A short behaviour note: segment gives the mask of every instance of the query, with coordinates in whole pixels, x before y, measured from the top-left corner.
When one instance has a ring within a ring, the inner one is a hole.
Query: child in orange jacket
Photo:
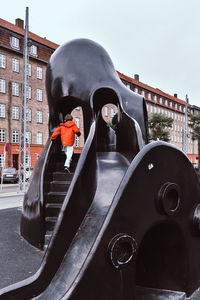
[[[61,135],[62,150],[64,151],[66,155],[66,159],[64,165],[64,167],[65,171],[70,173],[70,164],[73,153],[73,146],[75,138],[75,134],[80,137],[81,133],[75,122],[71,121],[73,120],[73,118],[71,114],[67,114],[64,119],[65,123],[61,123],[59,127],[55,130],[51,137],[51,140],[55,140],[59,134],[60,135]]]

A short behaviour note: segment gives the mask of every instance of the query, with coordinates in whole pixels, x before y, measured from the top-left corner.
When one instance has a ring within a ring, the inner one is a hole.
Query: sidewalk
[[[17,208],[12,208],[0,210],[0,225],[1,223],[0,237],[0,289],[4,287],[24,279],[34,274],[38,269],[41,263],[44,253],[44,252],[37,249],[30,245],[20,234],[20,229],[21,209],[16,207]]]
[[[23,196],[24,194],[24,192],[20,191],[19,185],[17,184],[5,184],[5,182],[2,186],[2,190],[1,188],[1,184],[0,187],[0,198],[10,197],[18,195],[16,196]],[[8,191],[9,188],[14,190],[12,190]]]

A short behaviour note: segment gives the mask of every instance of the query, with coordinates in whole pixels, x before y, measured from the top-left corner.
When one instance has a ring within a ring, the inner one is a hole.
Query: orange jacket
[[[54,132],[51,137],[51,140],[55,140],[59,134],[60,136],[61,134],[61,141],[63,146],[72,146],[74,143],[75,135],[76,133],[79,137],[80,135],[80,131],[75,122],[71,121],[66,121],[68,122],[62,123],[61,122],[60,127],[57,128]]]

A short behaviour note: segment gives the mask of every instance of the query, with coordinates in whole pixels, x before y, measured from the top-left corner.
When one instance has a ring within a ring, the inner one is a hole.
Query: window
[[[28,108],[26,110],[26,120],[27,122],[31,122],[32,116],[31,110],[32,109]]]
[[[151,94],[152,93],[148,92],[148,99],[151,100]]]
[[[105,106],[104,109],[104,114],[107,118],[108,114],[108,107]]]
[[[14,72],[18,72],[19,74],[19,67],[20,63],[19,65],[19,60],[15,58],[12,58],[12,71]]]
[[[172,100],[170,103],[170,107],[172,108],[173,104]]]
[[[40,146],[43,142],[43,134],[40,132],[38,132],[37,135],[37,144],[40,144]]]
[[[138,92],[138,88],[136,87],[135,86],[134,90],[137,94]]]
[[[162,104],[163,103],[162,98],[161,96],[159,99],[159,103]]]
[[[131,89],[130,88],[130,83],[128,83],[126,84],[127,88]]]
[[[78,128],[80,128],[80,118],[76,117],[75,120],[75,122]]]
[[[27,144],[31,144],[31,132],[26,132],[26,142]]]
[[[166,98],[165,103],[165,105],[168,106],[168,100]]]
[[[13,130],[12,133],[12,142],[15,143],[19,143],[19,131],[15,130]]]
[[[148,113],[149,110],[149,106],[146,102],[146,107]]]
[[[5,118],[5,104],[0,104],[0,116],[1,118]]]
[[[42,69],[41,67],[37,67],[37,77],[38,79],[42,79],[43,78]]]
[[[157,109],[154,105],[154,113],[157,113]]]
[[[37,101],[42,101],[43,99],[43,94],[41,89],[37,89],[36,93],[37,95]]]
[[[5,142],[5,129],[0,128],[0,142]]]
[[[146,97],[145,96],[145,91],[143,89],[141,92],[142,96]]]
[[[179,105],[179,111],[182,111],[182,107],[183,106]]]
[[[19,107],[17,106],[12,106],[12,119],[15,120],[19,120]]]
[[[19,83],[13,82],[12,83],[12,95],[15,96],[19,96]]]
[[[1,93],[5,93],[6,84],[4,79],[0,79],[0,91]]]
[[[175,109],[177,110],[177,102],[175,105]]]
[[[154,95],[154,101],[157,102],[157,95]]]
[[[2,54],[0,54],[0,68],[6,68],[6,56]]]
[[[27,99],[31,100],[30,99],[32,98],[32,90],[30,86],[29,86],[27,90]]]
[[[32,74],[32,66],[29,62],[28,67],[28,76],[30,77]]]
[[[19,50],[19,39],[13,36],[11,38],[11,47]]]
[[[4,154],[0,154],[0,167],[4,167],[5,163],[5,159]]]
[[[43,123],[43,115],[42,111],[37,111],[36,114],[36,119],[37,123]]]
[[[114,117],[115,113],[115,111],[112,107],[111,109],[110,116],[113,117]]]
[[[34,56],[37,56],[37,46],[33,45],[30,47],[30,54]]]
[[[75,144],[74,142],[75,147],[80,147],[80,139],[76,134],[75,139]]]

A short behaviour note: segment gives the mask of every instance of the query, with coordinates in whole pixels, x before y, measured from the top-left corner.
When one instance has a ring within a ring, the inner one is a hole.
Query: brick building
[[[11,149],[7,155],[6,164],[18,168],[19,161],[20,137],[20,112],[22,93],[23,54],[24,32],[24,22],[20,19],[15,19],[15,25],[0,18],[0,166],[3,165],[5,143],[10,143]],[[27,163],[33,167],[45,144],[48,137],[48,108],[45,87],[45,76],[47,63],[51,55],[59,45],[39,36],[29,32],[29,86],[27,106],[27,142],[30,146],[30,152],[27,153]],[[126,86],[137,93],[141,94],[146,98],[148,114],[155,113],[155,112],[165,114],[173,118],[174,122],[172,130],[170,130],[171,142],[181,149],[183,148],[183,132],[185,117],[184,112],[185,106],[185,102],[176,95],[172,96],[139,81],[139,74],[132,78],[118,72],[119,77]],[[197,150],[196,142],[192,142],[190,135],[188,138],[188,155],[193,162],[196,162]],[[83,119],[81,107],[77,107],[73,112],[74,120],[83,134]],[[117,108],[111,104],[105,106],[102,112],[106,121],[110,121],[113,115],[117,112]],[[84,133],[80,138],[76,138],[75,145],[75,151],[80,151],[84,143]],[[189,105],[189,113],[195,113],[200,108]]]

